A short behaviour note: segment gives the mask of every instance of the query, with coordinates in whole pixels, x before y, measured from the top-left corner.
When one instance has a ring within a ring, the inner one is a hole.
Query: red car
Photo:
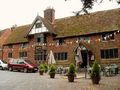
[[[8,63],[8,70],[10,71],[15,70],[22,71],[26,73],[30,71],[32,72],[36,72],[38,70],[37,65],[35,65],[29,61],[21,59],[11,59]]]

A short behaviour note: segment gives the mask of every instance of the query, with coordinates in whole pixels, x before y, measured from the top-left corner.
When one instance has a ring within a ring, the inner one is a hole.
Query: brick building
[[[75,63],[75,59],[77,56],[77,51],[80,46],[81,50],[81,53],[83,61],[83,62],[80,67],[86,66],[87,62],[89,61],[90,65],[94,60],[100,61],[98,62],[102,64],[106,64],[113,63],[120,64],[120,13],[120,9],[116,9],[104,11],[95,12],[88,15],[73,16],[59,19],[55,19],[55,10],[49,8],[44,11],[44,18],[43,18],[39,16],[36,17],[32,24],[16,27],[15,28],[11,30],[11,33],[8,38],[4,44],[2,58],[7,61],[11,58],[23,58],[29,60],[33,62],[45,62],[48,54],[51,49],[54,53],[55,59],[58,65],[62,65],[66,66],[71,63]]]
[[[0,32],[0,59],[4,58],[2,57],[3,55],[3,45],[9,36],[11,32],[9,28],[1,31]]]

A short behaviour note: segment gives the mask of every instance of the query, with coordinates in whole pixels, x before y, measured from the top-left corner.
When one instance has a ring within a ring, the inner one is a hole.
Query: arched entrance
[[[83,44],[78,44],[80,45],[76,47],[74,52],[75,54],[75,59],[76,67],[79,68],[87,68],[88,67],[93,63],[94,59],[94,55],[92,50],[87,47]]]

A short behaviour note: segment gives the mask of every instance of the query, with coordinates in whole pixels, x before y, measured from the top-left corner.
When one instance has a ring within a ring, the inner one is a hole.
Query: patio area
[[[86,79],[85,76],[85,74],[83,73],[79,73],[75,79],[75,82],[72,83],[68,82],[68,80],[66,76],[57,74],[55,78],[56,79],[51,79],[50,80],[49,75],[45,74],[44,76],[39,76],[42,78],[46,78],[46,79],[51,81],[54,86],[55,87],[52,87],[48,90],[74,90],[72,89],[77,90],[120,90],[120,84],[119,86],[120,80],[120,74],[118,74],[115,76],[108,77],[102,76],[101,79],[100,84],[96,85],[93,85],[91,80],[88,75]]]

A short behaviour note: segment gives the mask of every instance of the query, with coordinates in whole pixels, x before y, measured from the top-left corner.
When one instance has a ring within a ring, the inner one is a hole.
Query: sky
[[[44,15],[43,11],[47,8],[50,7],[55,9],[55,18],[58,19],[56,18],[61,18],[65,17],[72,16],[74,15],[73,11],[79,11],[82,7],[81,0],[67,0],[67,2],[64,1],[66,0],[0,0],[0,30],[1,30],[12,27],[12,26],[16,24],[18,26],[29,24],[31,24],[37,15],[39,15],[43,17]],[[99,2],[95,3],[95,4],[92,10],[89,11],[92,12],[98,11],[111,9],[115,8],[119,8],[120,6],[120,5],[118,5],[115,1],[117,0],[114,0],[110,2],[108,1],[110,0],[103,0],[103,3],[100,4]]]

